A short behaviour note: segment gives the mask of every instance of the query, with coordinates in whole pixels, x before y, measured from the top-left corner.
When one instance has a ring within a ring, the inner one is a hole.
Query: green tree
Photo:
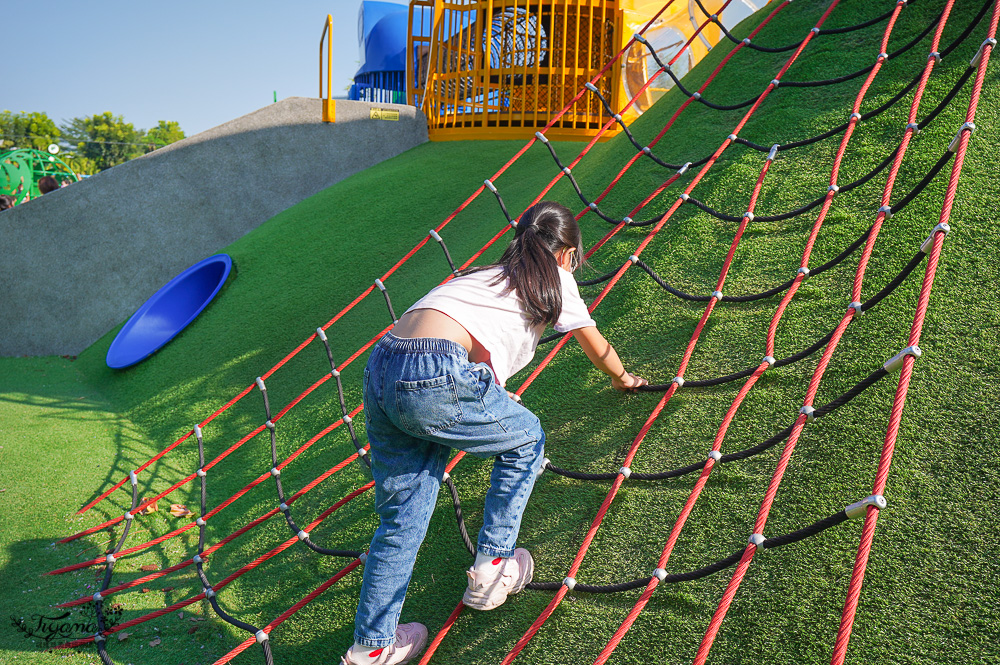
[[[121,116],[116,116],[109,112],[104,113],[80,118],[74,118],[61,128],[66,141],[75,146],[76,154],[93,161],[99,170],[103,170],[122,163],[144,153],[143,137],[145,132],[136,129]]]
[[[0,150],[9,150],[15,148],[30,148],[45,150],[50,144],[59,142],[61,133],[55,122],[48,117],[44,112],[25,112],[15,113],[5,110],[0,113]]]
[[[157,126],[148,130],[145,135],[145,141],[147,144],[147,152],[160,148],[185,138],[185,134],[178,122],[159,120]]]

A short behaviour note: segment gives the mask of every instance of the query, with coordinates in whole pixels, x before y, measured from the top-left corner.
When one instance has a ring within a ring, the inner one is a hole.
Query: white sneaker
[[[463,597],[463,603],[472,609],[481,610],[491,610],[505,602],[508,596],[520,592],[533,578],[534,562],[529,552],[522,548],[516,548],[511,558],[497,558],[479,568],[473,567],[467,571],[468,586]]]
[[[379,649],[367,649],[361,653],[356,653],[354,644],[341,659],[341,665],[400,665],[410,661],[419,655],[426,645],[428,633],[426,627],[422,624],[416,622],[398,625],[395,634],[395,641],[392,645]]]

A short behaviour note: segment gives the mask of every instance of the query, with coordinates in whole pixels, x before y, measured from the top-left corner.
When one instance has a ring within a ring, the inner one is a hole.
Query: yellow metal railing
[[[529,136],[546,125],[617,52],[622,19],[618,0],[412,0],[410,7],[408,101],[421,107],[428,119],[431,139],[510,138]],[[578,138],[595,135],[610,118],[594,95],[587,94],[576,101],[548,132],[549,137]],[[621,69],[613,66],[595,84],[612,106],[618,107]],[[422,12],[434,12],[429,38],[414,37],[414,25],[426,25]]]
[[[332,33],[333,17],[328,14],[321,37],[319,47],[319,95],[322,105],[322,122],[335,122],[336,114],[335,101],[332,97],[332,62],[333,58],[332,41]],[[326,58],[326,69],[327,77],[325,98],[323,93],[324,51],[324,41],[327,47]]]

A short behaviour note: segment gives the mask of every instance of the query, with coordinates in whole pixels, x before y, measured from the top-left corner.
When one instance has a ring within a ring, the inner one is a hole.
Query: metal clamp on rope
[[[255,380],[256,385],[261,392],[266,392],[266,388],[263,380],[261,377],[257,377]]]
[[[682,388],[685,382],[685,380],[680,376],[676,376],[672,379],[671,383],[677,384],[678,388]]]
[[[971,133],[975,131],[976,127],[974,122],[965,122],[960,128],[948,147],[948,152],[956,152],[963,132],[967,130]]]
[[[622,116],[617,113],[612,116],[615,121],[621,123],[622,121]]]
[[[860,317],[863,314],[862,303],[857,301],[853,301],[849,304],[848,309],[853,309],[856,317]]]
[[[639,257],[633,254],[628,259],[631,263],[636,264],[640,261]]]
[[[767,157],[767,161],[772,162],[775,160],[780,146],[779,144],[774,144],[771,148]]]
[[[920,251],[925,254],[929,254],[935,237],[938,232],[943,232],[946,236],[950,231],[951,229],[949,224],[945,223],[940,223],[935,226],[928,238],[921,244]]]
[[[343,415],[342,420],[345,424],[349,425],[353,422],[352,418],[348,415]]]
[[[375,279],[374,283],[377,288],[379,288],[380,291],[384,293],[386,292],[386,287],[385,287],[383,282],[379,279]]]
[[[878,208],[877,212],[884,214],[886,219],[893,217],[893,212],[891,206],[887,205],[883,205]]]
[[[631,471],[630,467],[623,466],[618,470],[618,474],[623,475],[624,479],[628,479],[631,475]]]
[[[281,472],[281,470],[276,467],[272,467],[270,470],[270,474],[274,477],[276,478],[280,476]]]
[[[708,458],[710,458],[717,462],[721,460],[722,455],[721,452],[713,449],[708,452]]]
[[[130,484],[134,486],[137,486],[137,476],[135,471],[134,470],[129,472],[129,476]]]
[[[126,521],[134,519],[135,515],[130,512],[127,511],[124,515],[123,517]]]
[[[652,576],[657,578],[661,582],[663,582],[667,575],[667,572],[661,568],[657,568],[653,570]]]
[[[256,643],[261,644],[269,639],[269,635],[262,630],[258,630],[255,634]]]
[[[203,478],[207,476],[207,472],[202,468],[200,468],[196,470],[196,475],[201,478]]]
[[[641,150],[641,152],[647,156],[651,154],[651,150],[649,146],[644,146]]]
[[[566,166],[562,168],[562,171],[565,175],[570,176],[572,172],[570,168],[571,167]]]
[[[548,140],[541,131],[536,131],[535,136],[538,140],[542,142],[547,144],[549,142]]]
[[[590,82],[586,82],[588,83],[585,83],[584,87],[592,92],[596,93],[599,91],[598,90],[594,84]]]
[[[934,59],[937,64],[940,64],[942,57],[940,53],[936,51],[934,52],[930,52],[928,56],[928,60]]]
[[[569,591],[574,591],[577,581],[575,578],[567,576],[562,582],[563,585],[567,587]]]
[[[358,450],[359,459],[363,458],[368,454],[368,450],[364,449],[366,448],[362,448]]]
[[[684,192],[682,192],[679,196],[680,199],[685,202],[689,200],[690,197],[688,193]]]
[[[970,62],[970,66],[974,68],[978,68],[982,58],[986,46],[995,47],[998,41],[994,38],[988,38],[980,45],[979,49],[974,57]]]
[[[723,293],[721,291],[717,290],[713,291],[711,295],[719,301],[722,301],[723,297]]]
[[[766,363],[770,366],[772,366],[776,363],[776,359],[773,356],[767,355],[763,357],[762,362]]]
[[[888,60],[889,56],[887,53],[883,52],[879,53],[876,59],[878,61],[883,61]]]
[[[95,642],[105,642],[106,640],[106,636],[99,632],[98,632],[94,634],[93,638]]]
[[[203,527],[207,524],[205,519],[202,517],[198,517],[195,522],[199,527]]]
[[[804,276],[802,277],[808,277],[811,271],[808,267],[799,267],[796,274],[800,274]]]
[[[284,502],[283,502],[279,504],[279,510],[283,512],[285,512],[289,510],[289,506]]]
[[[648,45],[647,41],[642,35],[638,33],[634,33],[632,37],[632,39],[642,44]]]
[[[698,92],[694,92],[691,96],[691,98],[697,101],[701,99],[702,95]]]
[[[815,409],[810,405],[805,405],[800,408],[800,414],[806,415],[806,422],[811,423],[815,422]]]
[[[487,179],[488,180],[484,180],[484,186],[492,192],[492,193],[497,194],[498,192],[497,188],[495,186],[492,182],[491,180]]]
[[[202,588],[206,599],[208,599],[216,596],[216,592],[211,586]]]
[[[438,242],[442,242],[442,239],[438,233],[433,229],[429,230],[429,234],[431,238]]]
[[[540,466],[536,474],[536,478],[541,476],[544,471],[550,466],[551,462],[550,458],[544,457]]]
[[[358,558],[359,562],[362,564],[360,565],[365,565],[366,562],[368,557],[368,552],[363,552],[365,553],[360,554]]]
[[[780,82],[777,78],[771,80],[770,85],[775,88],[779,87],[780,83]]]
[[[742,44],[748,46],[751,44],[751,39],[748,37],[743,40],[742,39]]]
[[[324,342],[328,341],[328,339],[326,334],[322,327],[318,327],[316,330],[316,333],[320,340]]]
[[[595,211],[598,209],[598,205],[596,202],[592,202],[588,204],[588,208],[593,211]]]
[[[814,34],[818,35],[819,34],[821,30],[817,27],[813,27],[810,31],[811,32]]]
[[[887,506],[887,502],[883,495],[873,494],[862,500],[846,506],[844,510],[848,518],[853,518],[866,515],[868,506],[872,506],[879,510],[883,509]]]
[[[267,420],[264,424],[265,428],[269,430],[274,430],[276,427],[272,420]]]
[[[718,22],[719,20],[718,14],[713,14],[708,18],[713,22]]]
[[[100,592],[96,592],[98,593],[93,594],[92,599],[95,603],[100,601],[104,599]]]
[[[300,541],[304,541],[308,539],[310,535],[309,533],[303,530],[299,530],[298,534],[297,532],[297,537]]]
[[[201,555],[193,555],[195,556],[191,559],[194,563],[199,564],[203,563],[204,559]]]
[[[921,131],[918,123],[908,123],[906,126],[906,130],[912,130],[914,135],[919,133]]]
[[[677,170],[677,175],[682,175],[687,172],[687,170],[691,167],[692,163],[692,162],[689,161],[684,164],[681,168]]]
[[[758,550],[763,549],[763,546],[766,539],[764,535],[759,533],[755,533],[750,536],[748,543],[755,545]]]
[[[739,137],[734,133],[732,133],[726,137],[730,141],[737,141],[735,140]]]
[[[900,369],[906,356],[910,355],[916,358],[921,357],[922,352],[918,345],[912,345],[907,347],[885,362],[883,366],[886,372],[891,373]]]
[[[856,121],[860,121],[862,117],[860,113],[856,112],[852,112],[849,117],[849,121],[853,120]]]
[[[752,222],[755,218],[754,212],[748,211],[744,213],[743,213],[742,217],[748,219],[748,221]]]
[[[627,225],[631,224],[633,221],[631,217],[627,216],[624,216],[621,222]]]
[[[198,425],[196,424],[193,429],[193,433],[195,434],[196,438],[201,439],[202,437],[202,428]]]

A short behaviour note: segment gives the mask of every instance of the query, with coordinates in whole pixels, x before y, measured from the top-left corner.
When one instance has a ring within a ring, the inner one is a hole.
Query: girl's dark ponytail
[[[570,210],[561,204],[550,201],[542,201],[525,211],[517,225],[514,237],[497,264],[503,268],[503,274],[498,280],[509,280],[503,293],[516,292],[524,310],[532,325],[555,323],[559,316],[562,308],[562,289],[558,263],[554,254],[562,249],[575,248],[573,268],[582,255],[582,244],[580,230]]]

